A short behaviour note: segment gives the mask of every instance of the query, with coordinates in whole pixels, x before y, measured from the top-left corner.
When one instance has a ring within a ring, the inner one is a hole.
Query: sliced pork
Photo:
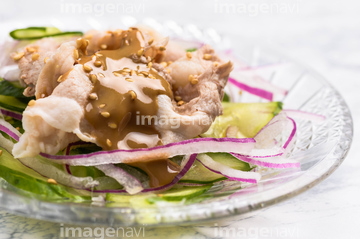
[[[151,34],[139,31],[136,27],[126,31],[120,30],[112,32],[97,32],[88,33],[85,38],[63,43],[56,51],[51,53],[49,58],[41,69],[37,81],[33,83],[37,100],[31,102],[24,112],[23,123],[25,132],[13,149],[14,157],[28,157],[37,155],[41,152],[54,154],[72,142],[79,140],[95,143],[105,150],[119,149],[146,148],[192,138],[206,131],[216,117],[222,113],[221,101],[223,96],[223,90],[232,69],[232,63],[221,61],[210,46],[205,46],[191,54],[185,52],[177,57],[173,63],[159,64],[166,55],[167,39],[153,40]]]

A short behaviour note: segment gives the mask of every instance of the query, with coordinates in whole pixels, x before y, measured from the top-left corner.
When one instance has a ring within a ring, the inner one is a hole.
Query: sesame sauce
[[[129,165],[140,168],[141,169],[147,173],[150,179],[149,185],[152,187],[157,187],[165,185],[171,183],[172,181],[179,172],[180,170],[180,166],[168,159],[162,159],[158,160],[154,160],[149,162],[144,163],[142,162],[138,162],[129,164]]]
[[[155,128],[155,123],[152,117],[157,115],[158,108],[157,95],[164,94],[173,98],[170,84],[152,67],[152,63],[146,64],[140,62],[140,57],[145,56],[155,60],[156,53],[151,47],[144,53],[145,41],[141,32],[134,27],[127,31],[115,31],[100,42],[107,42],[106,46],[101,46],[95,54],[87,54],[86,47],[89,43],[80,42],[78,63],[83,65],[86,72],[93,84],[93,88],[89,96],[88,101],[84,108],[86,122],[86,127],[81,127],[82,132],[90,135],[96,139],[96,143],[105,150],[145,148],[162,144],[159,133]],[[147,173],[150,179],[150,186],[157,187],[170,183],[178,173],[180,167],[168,159],[162,158],[144,162],[140,161],[129,164],[141,169]],[[141,123],[140,117],[149,117],[145,124]]]
[[[96,138],[97,144],[105,150],[143,148],[155,146],[161,144],[159,132],[154,128],[154,120],[146,121],[146,125],[140,125],[139,118],[143,116],[156,116],[158,110],[157,95],[164,94],[172,98],[172,92],[169,83],[152,68],[148,68],[147,64],[141,63],[139,51],[144,52],[145,42],[142,34],[138,29],[133,29],[119,33],[112,38],[105,40],[113,44],[107,44],[106,50],[101,50],[90,56],[82,54],[80,56],[79,63],[92,69],[89,73],[89,77],[93,82],[93,88],[85,108],[85,117],[92,129],[87,133]]]

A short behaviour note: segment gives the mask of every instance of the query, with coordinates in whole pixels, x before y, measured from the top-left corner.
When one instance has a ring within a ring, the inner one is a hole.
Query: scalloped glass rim
[[[312,187],[327,177],[341,164],[350,148],[353,134],[353,124],[349,109],[341,96],[324,78],[308,67],[303,66],[295,61],[270,48],[252,44],[245,39],[230,39],[219,34],[213,29],[200,29],[193,25],[182,26],[172,21],[160,23],[153,19],[144,19],[140,22],[151,26],[165,35],[186,40],[204,40],[219,50],[225,50],[231,48],[231,42],[238,41],[242,43],[233,47],[233,55],[241,56],[241,60],[252,66],[263,66],[260,73],[265,79],[283,87],[289,91],[287,96],[274,99],[284,101],[284,108],[291,109],[298,109],[327,116],[327,120],[319,124],[297,118],[298,132],[290,157],[301,160],[301,170],[282,170],[280,174],[278,170],[269,170],[259,184],[242,189],[231,195],[221,196],[215,192],[210,192],[214,197],[200,203],[152,208],[115,208],[73,203],[54,203],[26,197],[7,190],[5,181],[0,179],[0,208],[11,213],[33,218],[71,224],[90,224],[119,226],[124,225],[137,225],[150,224],[154,226],[197,223],[224,217],[248,213],[264,207],[272,205],[301,193]],[[74,30],[96,28],[103,28],[128,27],[139,22],[131,17],[125,16],[116,21],[104,18],[100,19],[89,18],[81,23],[70,18],[65,19],[53,18],[48,20],[42,19],[28,19],[25,26],[22,21],[1,23],[0,41],[4,40],[7,33],[12,29],[29,26],[41,25],[45,22],[57,26],[61,29]],[[260,100],[246,94],[240,95],[235,87],[228,87],[227,91],[237,100],[247,101]],[[228,180],[220,185],[222,193],[231,192],[237,184]]]

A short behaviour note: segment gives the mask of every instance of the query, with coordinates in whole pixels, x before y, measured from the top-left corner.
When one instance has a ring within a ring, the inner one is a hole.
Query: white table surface
[[[220,225],[239,233],[237,238],[296,238],[307,239],[359,238],[360,232],[360,165],[359,130],[356,125],[360,118],[360,96],[358,92],[360,88],[360,11],[360,2],[353,0],[344,1],[336,0],[278,0],[204,1],[173,1],[141,0],[139,1],[121,1],[122,4],[143,4],[144,11],[139,13],[129,10],[125,13],[135,17],[144,16],[152,17],[156,16],[160,19],[169,19],[183,23],[194,23],[202,27],[212,27],[233,37],[240,36],[272,44],[288,55],[311,66],[327,78],[343,95],[351,110],[355,124],[354,139],[350,152],[342,165],[328,178],[318,185],[299,196],[257,212],[252,215],[223,219],[204,225],[164,228],[145,228],[145,238],[214,238]],[[60,238],[60,224],[19,217],[0,210],[0,238]],[[57,3],[36,0],[32,1],[3,2],[0,11],[0,21],[4,22],[14,19],[31,17],[36,15],[49,16],[60,13],[61,3],[71,3],[76,1],[64,0]],[[219,3],[235,4],[245,6],[249,12],[240,9],[226,14],[219,13]],[[254,11],[255,4],[283,7],[294,7],[295,11],[274,9],[272,13],[261,11]],[[272,232],[261,235],[255,232],[261,230]],[[117,18],[116,14],[108,12],[107,17]],[[83,14],[82,17],[92,16],[96,13]],[[224,234],[223,238],[236,238]],[[248,232],[247,236],[241,236],[244,231]],[[92,3],[91,0],[83,3]]]

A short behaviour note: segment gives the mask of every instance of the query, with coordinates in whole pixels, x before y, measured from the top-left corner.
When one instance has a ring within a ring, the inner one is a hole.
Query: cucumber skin
[[[51,185],[45,182],[22,173],[11,169],[0,164],[0,177],[6,180],[10,184],[22,190],[39,195],[43,198],[50,200],[63,200],[65,195],[62,195],[61,192],[57,192],[55,185]],[[67,197],[69,195],[66,195],[66,199]]]
[[[184,199],[190,199],[201,195],[209,190],[212,186],[213,185],[205,185],[203,186],[185,187],[178,189],[171,189],[167,191],[162,194],[158,194],[160,195],[158,196],[167,201],[180,201]]]
[[[148,194],[132,195],[108,193],[106,195],[106,201],[110,202],[109,206],[114,205],[128,206],[130,205],[140,207],[147,207],[152,205],[159,201],[167,201],[171,202],[180,201],[186,199],[190,199],[201,195],[209,190],[213,185],[209,183],[209,185],[189,187],[186,186],[181,188],[173,188],[166,191],[162,193],[156,194],[152,193]]]
[[[2,78],[0,78],[0,107],[13,111],[15,111],[21,113],[24,111],[27,106],[28,102],[32,99],[34,99],[34,97],[28,97],[24,96],[22,92],[25,89],[13,82],[9,82],[5,80]]]
[[[40,175],[31,169],[23,165],[9,153],[4,149],[0,147],[2,151],[2,155],[0,157],[0,177],[4,179],[7,183],[13,186],[15,188],[7,187],[10,191],[15,191],[20,194],[30,197],[40,198],[44,200],[53,201],[59,201],[63,202],[68,201],[74,202],[85,201],[91,201],[91,197],[87,196],[82,196],[69,192],[67,187],[62,185],[56,185],[47,183],[47,178]]]
[[[193,166],[189,171],[188,173],[184,175],[184,177],[178,182],[185,183],[191,183],[208,184],[212,184],[216,182],[222,181],[227,179],[227,178],[219,174],[212,172],[206,168],[200,163],[197,161],[195,161]],[[204,180],[204,174],[207,174],[208,180]],[[191,170],[197,170],[195,171],[190,171]]]
[[[179,181],[181,182],[188,183],[193,183],[210,184],[221,181],[226,180],[227,178],[219,174],[217,174],[204,167],[201,163],[195,162],[195,167],[197,167],[197,169],[191,168],[187,174],[185,174],[183,178]],[[253,168],[247,163],[239,160],[230,154],[228,153],[207,153],[207,155],[211,157],[213,160],[235,169],[237,170],[248,171],[252,170]],[[207,177],[213,178],[210,180],[205,181],[204,178],[204,174],[207,174]],[[190,171],[191,170],[198,170],[196,171]]]
[[[27,97],[23,95],[23,91],[26,89],[19,85],[21,84],[17,82],[12,82],[5,80],[4,79],[0,77],[0,95],[9,96],[11,96],[17,98],[33,98],[31,97]]]
[[[27,28],[17,29],[10,32],[9,34],[13,39],[18,40],[34,40],[43,38],[48,37],[53,37],[71,35],[77,36],[81,36],[84,34],[83,33],[79,31],[63,32],[59,31],[55,31],[54,28],[50,27],[29,27]],[[27,31],[28,32],[32,32],[30,31],[38,31],[39,34],[31,36],[25,36]]]

